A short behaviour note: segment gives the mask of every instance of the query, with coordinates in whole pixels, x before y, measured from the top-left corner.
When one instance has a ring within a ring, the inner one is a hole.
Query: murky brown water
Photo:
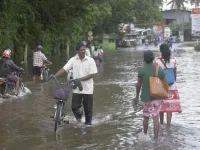
[[[109,53],[105,55],[104,72],[97,75],[95,79],[94,110],[94,118],[92,127],[87,127],[82,124],[76,122],[71,111],[70,104],[70,100],[67,105],[67,117],[70,121],[70,124],[63,124],[55,134],[53,130],[53,121],[49,117],[54,111],[53,106],[55,102],[51,95],[51,88],[50,84],[33,84],[29,81],[25,82],[26,85],[33,93],[17,99],[14,99],[3,102],[0,106],[0,150],[65,150],[69,149],[106,150],[116,150],[120,149],[127,150],[176,150],[180,149],[191,150],[196,150],[200,149],[200,121],[199,117],[200,113],[200,104],[199,100],[200,94],[200,84],[199,80],[200,74],[200,54],[192,51],[186,51],[179,54],[177,58],[178,62],[178,80],[177,85],[179,88],[181,98],[183,113],[179,114],[175,113],[173,117],[171,132],[167,132],[164,128],[160,130],[159,140],[157,143],[153,141],[153,134],[152,121],[150,121],[149,132],[152,141],[145,143],[137,140],[138,135],[142,130],[142,113],[133,114],[131,100],[134,96],[135,90],[134,86],[136,82],[137,72],[137,66],[141,64],[142,56],[142,52],[127,50],[121,50],[113,53]],[[63,61],[57,61],[51,70],[58,70],[64,63]],[[159,52],[155,53],[158,57]]]

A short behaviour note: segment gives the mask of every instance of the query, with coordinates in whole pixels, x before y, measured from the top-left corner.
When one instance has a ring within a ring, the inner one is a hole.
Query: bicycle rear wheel
[[[59,101],[57,104],[57,110],[56,108],[55,119],[54,130],[56,133],[58,125],[62,124],[61,123],[61,119],[63,110],[63,102]]]
[[[48,70],[44,70],[43,73],[43,82],[46,82],[48,80],[49,76]]]

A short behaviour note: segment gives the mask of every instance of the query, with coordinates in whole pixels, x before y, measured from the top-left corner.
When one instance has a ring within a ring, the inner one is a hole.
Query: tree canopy
[[[0,49],[2,50],[7,47],[11,48],[15,54],[20,54],[24,49],[25,45],[29,45],[29,49],[34,49],[37,44],[42,44],[46,51],[49,52],[53,48],[61,49],[65,47],[67,43],[72,44],[81,39],[87,40],[87,34],[91,29],[96,36],[105,33],[110,33],[117,32],[118,26],[121,23],[138,23],[142,24],[153,20],[157,20],[161,19],[161,15],[159,9],[162,0],[100,0],[60,0],[36,0],[32,1],[28,0],[2,0],[0,3],[0,40]]]

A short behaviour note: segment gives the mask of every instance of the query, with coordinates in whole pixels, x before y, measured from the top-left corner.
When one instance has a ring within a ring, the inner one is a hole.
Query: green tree
[[[103,33],[117,33],[119,23],[135,23],[136,21],[142,24],[159,19],[161,16],[159,10],[159,4],[162,0],[103,0],[99,1],[95,0],[78,0],[74,1],[70,0],[58,0],[54,1],[40,0],[29,1],[31,0],[19,0],[15,1],[11,0],[0,0],[0,49],[3,50],[3,48],[8,47],[12,49],[14,54],[14,59],[17,60],[24,59],[20,55],[24,53],[24,48],[29,49],[29,54],[31,55],[37,44],[42,44],[46,53],[49,53],[55,47],[62,55],[67,50],[68,52],[70,46],[82,39],[87,40],[87,34],[91,29],[95,35],[102,37]]]
[[[132,23],[141,24],[142,26],[147,24],[150,22],[154,22],[154,23],[162,18],[160,10],[160,8],[159,8],[163,1],[161,0],[115,0],[111,0],[109,4],[110,5],[111,13],[107,17],[97,24],[96,25],[94,29],[100,29],[104,34],[104,32],[109,33],[117,32],[119,24],[124,23]],[[98,30],[94,30],[96,34],[97,32],[98,34]]]
[[[135,17],[137,22],[135,22],[141,26],[144,26],[150,24],[150,25],[154,24],[154,23],[162,18],[162,15],[160,11],[160,5],[162,4],[162,0],[147,0],[149,1],[143,0],[137,0],[135,3],[134,7],[134,11]]]

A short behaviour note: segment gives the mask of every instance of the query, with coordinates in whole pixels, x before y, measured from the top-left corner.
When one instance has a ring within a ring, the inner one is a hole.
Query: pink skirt
[[[152,100],[154,101],[149,101],[143,104],[143,115],[147,117],[153,117],[158,115],[160,111],[161,104],[161,100]]]
[[[161,104],[161,107],[160,112],[182,112],[180,101],[180,99],[178,91],[175,85],[174,87],[172,84],[172,86],[169,90],[168,94],[168,98],[164,99]]]

